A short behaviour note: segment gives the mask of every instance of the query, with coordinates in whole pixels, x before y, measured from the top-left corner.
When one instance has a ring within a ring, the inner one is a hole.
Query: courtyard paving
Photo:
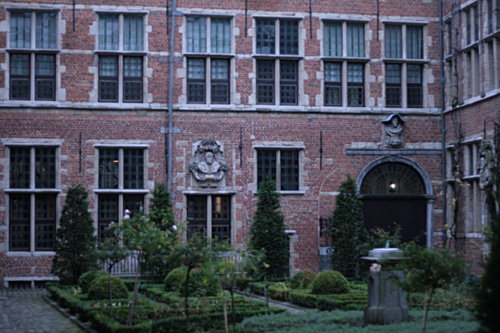
[[[81,329],[69,319],[64,316],[50,305],[43,298],[48,292],[44,289],[0,289],[0,333],[84,333]]]

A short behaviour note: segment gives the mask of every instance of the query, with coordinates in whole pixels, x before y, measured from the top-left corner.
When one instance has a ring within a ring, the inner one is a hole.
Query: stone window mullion
[[[348,97],[347,99],[348,94],[347,90],[347,61],[342,61],[341,70],[341,81],[342,101],[342,107],[347,107],[348,103],[347,102]]]
[[[279,191],[281,190],[281,150],[277,150],[276,153],[276,190]]]
[[[35,253],[35,194],[31,192],[30,197],[30,218],[29,225],[30,247],[29,251],[33,253],[34,251]]]
[[[125,189],[124,188],[124,153],[123,149],[119,149],[119,161],[118,180],[118,188],[121,190]]]

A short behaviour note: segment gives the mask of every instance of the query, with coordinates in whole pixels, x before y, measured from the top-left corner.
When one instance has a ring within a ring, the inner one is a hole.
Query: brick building
[[[55,232],[67,188],[80,183],[87,188],[98,237],[105,237],[108,223],[122,219],[125,211],[147,207],[155,182],[171,184],[177,221],[188,221],[188,232],[205,232],[208,237],[227,239],[237,247],[243,247],[252,221],[258,184],[268,176],[276,180],[290,242],[290,272],[302,269],[320,270],[328,266],[324,258],[329,246],[327,230],[338,187],[349,175],[356,180],[364,202],[365,222],[369,227],[401,224],[404,239],[418,238],[426,246],[440,246],[449,239],[474,262],[478,264],[484,251],[481,226],[486,223],[485,196],[479,188],[479,171],[461,174],[472,192],[447,194],[457,186],[444,170],[460,157],[475,156],[472,168],[479,168],[479,143],[494,136],[493,124],[499,108],[499,1],[444,1],[443,32],[438,1],[288,1],[178,0],[173,11],[171,2],[151,0],[121,2],[56,0],[23,2],[9,1],[0,4],[0,269],[0,284],[51,280],[50,267]],[[454,45],[441,61],[441,34]],[[449,215],[455,198],[462,198],[461,212]],[[441,72],[447,74],[446,96],[441,93]],[[457,222],[454,230],[445,229],[444,218]],[[469,33],[474,42],[458,43]],[[459,117],[461,130],[459,140],[455,136]]]

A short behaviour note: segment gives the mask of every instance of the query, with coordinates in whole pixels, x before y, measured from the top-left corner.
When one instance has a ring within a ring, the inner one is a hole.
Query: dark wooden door
[[[402,240],[405,241],[417,240],[419,244],[426,245],[426,207],[427,203],[426,199],[422,197],[374,196],[363,197],[363,208],[366,228],[369,230],[375,227],[379,227],[388,230],[393,230],[394,223],[398,224],[401,228]]]

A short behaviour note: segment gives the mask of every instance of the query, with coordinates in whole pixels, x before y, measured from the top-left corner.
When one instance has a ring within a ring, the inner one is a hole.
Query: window
[[[463,159],[463,165],[464,175],[463,179],[464,187],[465,203],[464,208],[466,232],[475,232],[479,231],[481,227],[480,218],[481,204],[479,182],[479,158],[480,142],[471,142],[464,144]]]
[[[99,19],[98,52],[99,56],[98,63],[98,98],[99,102],[117,102],[122,101],[126,103],[142,103],[144,94],[143,87],[144,27],[144,19],[143,15],[137,14],[100,14]]]
[[[399,24],[385,24],[385,91],[386,107],[415,108],[419,108],[423,107],[423,87],[424,59],[423,26],[419,25]]]
[[[266,55],[266,59],[260,58],[256,59],[256,70],[257,74],[256,83],[256,96],[257,104],[282,105],[298,105],[299,81],[299,62],[297,58],[299,54],[299,21],[295,20],[264,18],[260,18],[255,20],[256,28],[256,51],[257,57]]]
[[[365,103],[364,76],[366,58],[365,57],[365,23],[349,22],[326,21],[323,23],[324,31],[323,37],[324,69],[324,104],[328,106],[364,107]]]
[[[185,42],[187,70],[187,103],[193,103],[230,104],[230,66],[231,44],[231,19],[222,17],[187,16],[186,21],[186,40]]]
[[[300,187],[299,184],[299,149],[257,149],[257,183],[258,185],[264,181],[270,179],[276,181],[277,191],[298,191]]]
[[[57,12],[24,12],[12,11],[10,14],[10,32],[9,37],[10,47],[9,51],[10,63],[10,79],[9,83],[11,100],[35,100],[50,101],[55,100],[56,90],[56,41],[57,37],[56,33],[57,17]]]
[[[231,195],[189,195],[187,198],[187,235],[188,239],[194,235],[192,234],[199,234],[205,236],[209,239],[214,239],[220,241],[226,241],[231,244]]]
[[[112,222],[117,223],[123,218],[125,210],[129,210],[132,214],[143,211],[144,205],[144,196],[147,192],[144,183],[144,175],[145,160],[143,148],[111,148],[99,148],[98,195],[98,235],[100,242],[109,236],[108,226]]]
[[[9,181],[10,185],[9,196],[9,251],[51,251],[54,245],[56,226],[56,204],[58,189],[56,189],[56,147],[26,147],[10,147]]]

